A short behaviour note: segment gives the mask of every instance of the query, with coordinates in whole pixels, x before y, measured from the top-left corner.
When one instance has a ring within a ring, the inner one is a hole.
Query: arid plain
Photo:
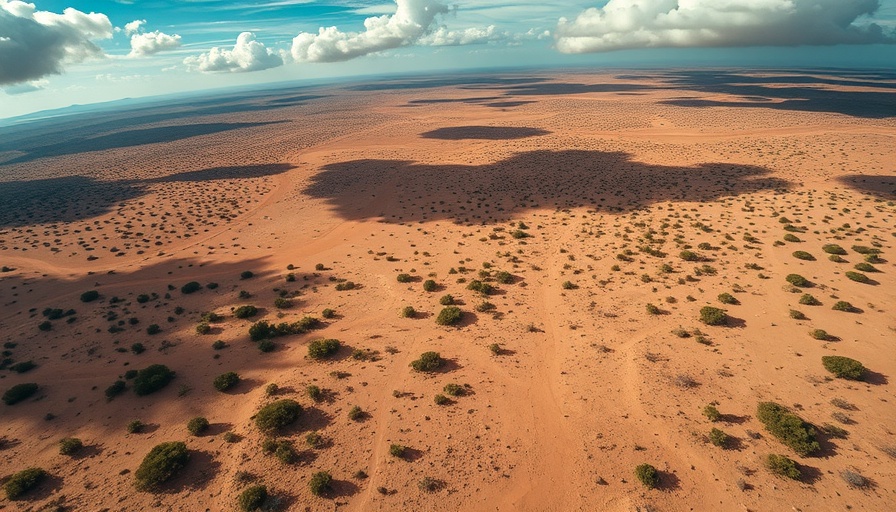
[[[4,345],[0,392],[31,382],[39,388],[17,403],[0,405],[0,478],[34,466],[48,473],[35,489],[0,505],[7,510],[235,510],[242,490],[263,483],[271,494],[266,506],[283,510],[720,511],[896,510],[896,250],[896,75],[870,72],[685,71],[538,73],[411,78],[254,92],[140,106],[0,129],[0,336]],[[190,461],[170,480],[150,492],[135,490],[135,472],[150,449],[168,440],[186,442]],[[805,457],[785,445],[756,416],[759,402],[778,402],[811,425],[819,446]],[[295,400],[303,408],[298,420],[271,435],[256,426],[258,409],[277,400]],[[162,363],[176,373],[170,385],[138,397],[132,371]],[[306,316],[311,328],[252,342],[248,329],[258,321],[295,323]],[[823,356],[846,356],[865,365],[859,381],[834,377],[822,363]],[[769,454],[783,454],[797,463],[798,479],[781,478],[766,469]],[[310,342],[336,338],[341,348],[321,361],[308,356]],[[439,352],[444,364],[433,372],[415,371],[410,364],[427,351]],[[646,462],[658,469],[659,485],[651,490],[636,479],[635,467]],[[438,325],[439,314],[451,301],[463,314],[454,325]],[[311,493],[309,480],[323,470],[333,478],[320,497]],[[212,384],[224,372],[237,372],[240,382],[221,393]],[[725,310],[722,326],[700,321],[705,306]],[[78,437],[84,446],[72,455],[60,454],[60,439]],[[209,428],[197,436],[186,430],[190,418],[207,417]],[[235,318],[237,307],[256,306],[255,316]]]

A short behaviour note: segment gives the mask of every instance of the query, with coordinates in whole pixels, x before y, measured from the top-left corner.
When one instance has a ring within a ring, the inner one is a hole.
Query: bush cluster
[[[135,473],[135,485],[138,490],[145,491],[154,489],[171,478],[186,465],[189,459],[189,453],[184,442],[164,442],[152,448],[142,461]]]
[[[222,374],[216,377],[213,382],[214,387],[219,391],[223,392],[228,390],[232,388],[237,385],[240,380],[239,375],[235,372],[230,371]]]
[[[459,307],[455,306],[447,306],[441,310],[436,319],[437,324],[446,326],[454,324],[461,320],[463,313]]]
[[[757,419],[762,422],[768,431],[786,445],[802,456],[810,455],[820,450],[820,446],[815,437],[815,430],[801,418],[790,411],[785,407],[773,402],[760,402],[757,409]]]
[[[837,377],[850,380],[860,380],[865,372],[865,368],[862,363],[854,359],[842,356],[823,356],[822,361],[823,367]]]
[[[17,499],[38,485],[47,475],[46,471],[40,468],[29,468],[18,472],[13,475],[4,483],[3,487],[8,499],[13,500]]]
[[[783,455],[769,454],[765,460],[765,466],[769,471],[778,476],[797,480],[802,476],[798,466],[795,461]]]
[[[329,358],[339,350],[340,346],[340,342],[335,339],[318,339],[310,342],[308,346],[308,354],[310,358],[318,360]]]
[[[725,310],[709,306],[703,306],[700,311],[700,318],[702,322],[708,325],[715,326],[723,325],[727,323],[728,318]]]
[[[8,405],[13,405],[27,399],[36,393],[39,387],[36,383],[23,383],[12,386],[4,393],[2,397],[3,402]]]
[[[268,491],[266,486],[262,485],[254,485],[245,489],[238,497],[238,503],[239,507],[242,512],[253,512],[261,508],[265,503],[268,497]]]
[[[445,360],[441,358],[438,352],[431,351],[421,354],[420,358],[410,363],[410,365],[415,371],[422,372],[433,372],[440,368],[445,364]]]
[[[259,321],[254,323],[249,329],[250,338],[254,341],[269,339],[280,336],[302,334],[321,326],[320,320],[312,317],[304,317],[301,319],[292,323],[283,322],[278,324],[274,324],[264,320]]]
[[[134,380],[133,385],[134,392],[139,396],[147,395],[157,391],[168,385],[175,376],[175,373],[166,366],[159,364],[154,364],[144,369],[140,370]]]
[[[295,422],[302,413],[302,408],[296,401],[289,399],[281,399],[273,402],[262,407],[255,416],[255,422],[257,427],[264,432],[271,432],[279,430]]]

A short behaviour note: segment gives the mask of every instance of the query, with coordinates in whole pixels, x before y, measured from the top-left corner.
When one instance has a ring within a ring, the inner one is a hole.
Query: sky
[[[445,0],[33,0],[0,0],[0,119],[65,106],[127,98],[294,81],[405,73],[430,73],[502,67],[590,67],[596,68],[733,66],[738,67],[847,67],[896,69],[896,0]]]

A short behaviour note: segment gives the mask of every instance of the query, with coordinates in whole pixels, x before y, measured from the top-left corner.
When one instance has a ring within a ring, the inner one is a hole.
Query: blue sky
[[[896,0],[553,0],[307,0],[32,0],[0,0],[0,118],[78,103],[82,104],[133,97],[294,80],[388,73],[441,71],[506,66],[592,66],[596,68],[691,66],[778,66],[896,67]]]

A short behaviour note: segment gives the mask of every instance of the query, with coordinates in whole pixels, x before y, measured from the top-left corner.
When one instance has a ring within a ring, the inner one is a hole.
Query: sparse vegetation
[[[40,468],[33,467],[18,472],[12,475],[3,485],[4,490],[9,500],[17,500],[31,490],[38,486],[47,476],[47,472]]]
[[[833,255],[846,255],[847,251],[840,246],[836,244],[827,244],[822,247],[823,252]]]
[[[844,273],[846,277],[851,280],[859,283],[866,284],[870,283],[871,280],[866,275],[859,272],[848,271]]]
[[[729,293],[723,293],[718,296],[719,302],[729,305],[736,305],[740,303],[734,296]]]
[[[255,306],[249,305],[238,306],[234,311],[234,315],[236,318],[243,319],[249,318],[256,315],[258,313],[258,309]]]
[[[242,512],[253,512],[263,507],[268,498],[268,491],[266,486],[262,485],[252,485],[241,492],[238,498],[238,506]]]
[[[730,437],[723,431],[717,428],[712,428],[709,433],[708,437],[711,443],[715,446],[720,447],[724,447],[729,443]]]
[[[135,485],[138,490],[145,491],[153,490],[170,479],[188,463],[189,453],[184,442],[165,442],[156,446],[146,455],[135,473]]]
[[[191,294],[198,291],[202,288],[201,284],[195,281],[192,281],[187,283],[181,287],[181,294]]]
[[[83,443],[80,439],[72,437],[67,437],[59,440],[59,452],[61,455],[65,455],[69,456],[77,454],[83,447]]]
[[[837,377],[850,380],[861,380],[866,370],[862,363],[854,359],[842,356],[823,356],[822,361],[823,367]]]
[[[436,323],[439,325],[448,326],[453,325],[460,321],[463,315],[462,311],[459,307],[453,306],[447,306],[441,310],[436,319]]]
[[[780,477],[796,480],[801,479],[801,473],[798,466],[795,461],[783,455],[769,454],[765,459],[765,467],[774,474]]]
[[[850,312],[857,312],[857,308],[856,308],[850,303],[846,301],[838,301],[833,305],[832,309],[837,311]]]
[[[335,339],[317,339],[309,343],[308,348],[308,356],[313,359],[319,360],[326,359],[334,355],[339,349],[341,345],[339,341]]]
[[[414,307],[410,306],[406,306],[401,309],[400,313],[400,317],[405,318],[413,318],[415,317],[417,313]]]
[[[791,284],[798,287],[806,287],[810,285],[810,282],[804,277],[798,274],[790,274],[785,277],[786,281]]]
[[[802,456],[810,455],[820,450],[820,445],[815,439],[815,430],[801,418],[783,406],[773,402],[760,402],[757,409],[757,419],[762,422],[768,431],[786,445]]]
[[[721,415],[717,408],[711,404],[704,407],[702,414],[708,419],[713,422],[718,421],[721,417]]]
[[[810,294],[803,294],[800,298],[798,302],[802,305],[807,305],[815,306],[823,304],[820,301]]]
[[[331,490],[332,476],[327,471],[321,471],[313,474],[309,482],[309,487],[312,494],[316,496],[321,496]]]
[[[809,253],[805,251],[796,251],[792,253],[793,257],[794,257],[801,260],[810,261],[815,261],[815,258]]]
[[[431,351],[421,354],[420,358],[412,362],[410,365],[415,371],[422,372],[433,372],[442,367],[445,363],[444,359],[441,358],[439,353]]]
[[[700,320],[707,325],[716,326],[727,324],[728,318],[726,312],[722,309],[709,306],[703,306],[700,311]]]
[[[95,290],[91,290],[81,294],[80,299],[81,301],[86,303],[94,301],[99,298],[99,292]]]

